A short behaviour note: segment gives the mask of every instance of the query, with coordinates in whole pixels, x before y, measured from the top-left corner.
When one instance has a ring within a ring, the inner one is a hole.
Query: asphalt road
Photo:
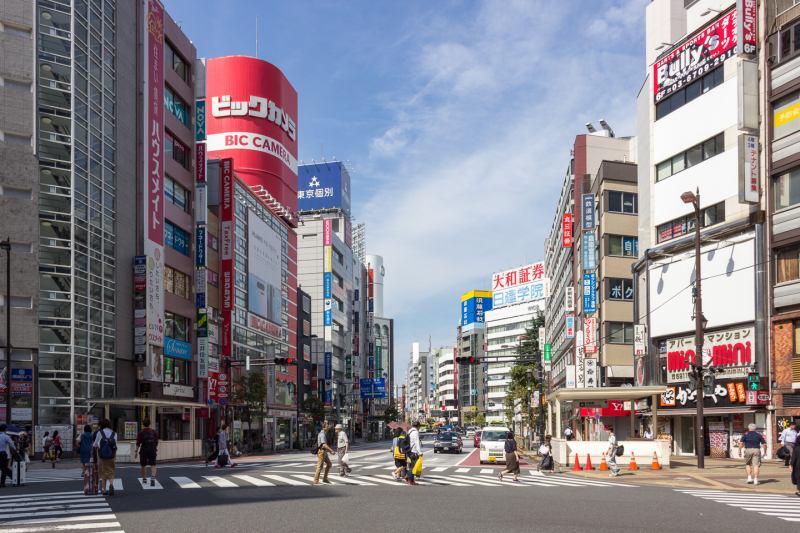
[[[414,488],[391,480],[391,458],[386,443],[352,451],[353,475],[345,484],[333,469],[330,486],[310,486],[315,460],[309,453],[289,454],[241,463],[236,468],[214,469],[193,462],[160,467],[157,488],[142,488],[136,467],[120,467],[117,494],[109,498],[83,496],[77,470],[33,471],[28,486],[0,489],[0,532],[33,533],[52,531],[198,532],[211,531],[349,532],[396,531],[448,532],[456,530],[501,532],[532,531],[596,531],[702,532],[724,530],[771,532],[791,530],[800,519],[800,498],[696,491],[688,493],[662,487],[636,487],[623,477],[599,481],[565,476],[543,476],[526,467],[519,483],[496,481],[500,466],[472,465],[467,451],[472,449],[465,441],[465,453],[449,455],[426,453],[423,485]],[[59,474],[67,479],[60,482],[51,478]]]

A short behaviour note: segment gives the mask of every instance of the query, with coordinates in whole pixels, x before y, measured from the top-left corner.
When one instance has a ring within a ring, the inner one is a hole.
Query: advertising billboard
[[[596,273],[583,273],[583,313],[595,313],[597,310],[596,278]]]
[[[751,326],[734,328],[705,334],[703,345],[704,356],[703,360],[704,366],[713,367],[717,379],[725,379],[746,378],[754,362],[753,346],[755,341],[754,328]],[[671,338],[661,341],[659,348],[660,353],[666,353],[667,367],[667,383],[680,383],[689,381],[689,376],[696,358],[694,336]]]
[[[462,295],[461,300],[461,326],[467,326],[471,324],[481,324],[485,322],[485,313],[492,309],[492,293],[489,291],[483,291],[473,290]]]
[[[350,215],[351,200],[350,195],[350,174],[342,162],[325,162],[300,166],[298,173],[298,210],[302,212],[329,209],[340,209]]]
[[[206,139],[209,156],[215,158],[233,157],[237,164],[237,176],[250,186],[263,186],[276,201],[291,212],[297,211],[298,161],[297,124],[298,108],[296,91],[278,68],[267,62],[256,58],[240,56],[229,56],[207,60],[206,66]]]
[[[544,299],[546,295],[546,281],[543,261],[521,266],[510,270],[494,273],[492,277],[493,308],[499,308],[511,305]]]
[[[680,43],[653,64],[653,92],[656,103],[710,71],[738,53],[753,54],[756,50],[757,31],[756,27],[757,11],[755,0],[740,0],[736,9],[732,8],[712,22]]]
[[[596,224],[595,211],[595,198],[593,194],[582,194],[582,229],[587,230],[593,230]]]
[[[144,196],[143,200],[144,252],[147,258],[146,275],[146,321],[147,343],[144,379],[148,381],[162,381],[164,333],[165,328],[164,305],[164,143],[164,71],[163,67],[164,31],[164,8],[158,0],[148,0],[143,3],[145,24],[143,37],[146,47],[144,57],[145,65],[143,71],[146,103],[144,107],[143,138],[149,140],[144,149]]]
[[[282,290],[282,271],[281,238],[279,233],[253,211],[249,209],[248,214],[248,310],[274,323],[281,324]]]
[[[573,215],[570,213],[565,213],[562,218],[562,247],[568,248],[573,246]]]
[[[232,356],[232,321],[234,282],[234,187],[234,180],[233,159],[227,158],[220,161],[220,199],[219,214],[220,222],[220,277],[219,281],[220,293],[220,306],[221,336],[219,340],[220,354],[220,363]],[[225,372],[218,374],[215,393],[221,404],[227,400],[228,376]]]

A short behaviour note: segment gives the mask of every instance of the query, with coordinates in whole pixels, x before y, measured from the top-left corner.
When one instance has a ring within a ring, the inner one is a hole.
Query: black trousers
[[[9,465],[9,458],[6,452],[0,452],[0,486],[4,486],[6,482],[6,478],[12,476],[11,468],[10,470]]]

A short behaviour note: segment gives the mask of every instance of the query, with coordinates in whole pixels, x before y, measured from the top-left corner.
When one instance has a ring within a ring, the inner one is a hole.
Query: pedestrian
[[[318,486],[320,483],[320,476],[324,464],[325,468],[322,482],[328,484],[330,483],[328,476],[332,465],[330,458],[328,457],[328,453],[333,453],[333,450],[327,445],[327,433],[329,429],[329,425],[327,421],[322,424],[322,428],[318,435],[316,444],[317,452],[317,462],[313,484]]]
[[[63,452],[62,449],[61,437],[58,431],[54,431],[52,441],[53,452],[52,457],[52,465],[54,469],[56,462],[60,461]]]
[[[46,462],[48,460],[51,446],[52,442],[49,431],[45,431],[45,432],[42,438],[42,447],[43,449],[42,462]]]
[[[12,468],[13,473],[12,478],[12,485],[20,486],[26,484],[27,463],[29,463],[29,456],[30,440],[29,436],[30,426],[26,426],[25,431],[21,431],[17,439],[17,449],[18,453],[12,455],[14,458],[14,464]]]
[[[564,429],[564,434],[566,441],[570,441],[574,439],[574,433],[572,429],[568,426]]]
[[[544,441],[540,447],[538,451],[542,458],[538,466],[538,471],[550,471],[554,470],[554,461],[552,457],[552,451],[551,436],[546,434]]]
[[[654,439],[653,438],[653,434],[652,430],[649,426],[645,429],[644,434],[644,438],[650,440]]]
[[[155,482],[157,473],[157,468],[156,464],[157,458],[158,436],[157,432],[150,427],[151,421],[146,417],[143,421],[143,428],[138,434],[136,440],[136,452],[139,456],[141,469],[141,481],[144,486],[147,480],[146,475],[146,471],[148,464],[150,467],[151,474],[150,481],[150,486],[155,486]]]
[[[764,455],[766,452],[766,441],[761,433],[756,432],[756,424],[752,423],[748,425],[748,430],[742,437],[739,443],[740,450],[744,450],[743,454],[745,461],[745,467],[747,475],[747,483],[756,486],[758,485],[758,476],[761,463],[762,453],[762,446]]]
[[[417,462],[422,459],[423,454],[419,431],[421,424],[418,420],[414,422],[412,427],[408,434],[409,447],[409,451],[407,454],[408,461],[406,483],[413,486],[418,484],[415,481],[414,468]]]
[[[611,471],[610,476],[615,477],[619,475],[620,469],[616,461],[617,453],[619,448],[616,437],[612,428],[610,428],[608,442],[609,447],[606,453],[607,457],[607,463]]]
[[[7,427],[6,424],[0,424],[0,488],[5,487],[6,479],[8,477],[12,477],[12,472],[9,466],[12,454],[16,452],[16,448],[10,436],[6,432]]]
[[[237,465],[231,460],[228,448],[228,442],[229,440],[227,423],[223,421],[217,434],[217,460],[215,467],[223,467],[227,466],[234,467]]]
[[[795,422],[792,421],[781,433],[778,440],[781,442],[782,446],[786,448],[784,462],[784,466],[789,467],[796,440],[798,435]]]
[[[499,474],[498,479],[502,482],[504,473],[508,473],[513,474],[513,481],[518,482],[519,481],[518,477],[520,473],[519,459],[519,455],[517,450],[517,446],[513,431],[508,431],[504,445],[506,469]]]
[[[349,449],[349,440],[341,424],[336,424],[335,429],[337,436],[337,455],[338,459],[340,476],[347,477],[352,472],[352,468],[349,465],[349,457],[348,453]]]
[[[392,444],[392,451],[396,469],[393,472],[393,476],[396,481],[406,478],[406,455],[404,450],[407,448],[407,438],[405,432],[402,427],[398,427],[396,431],[396,435],[393,439]]]
[[[87,469],[92,460],[93,444],[94,439],[92,433],[92,429],[90,425],[86,424],[83,429],[83,431],[79,437],[77,447],[79,453],[80,461],[82,465],[82,474],[86,474]]]
[[[101,490],[104,495],[114,496],[115,460],[117,449],[117,435],[111,428],[111,423],[107,418],[100,421],[100,429],[97,431],[93,446],[97,453],[99,469],[99,478],[101,486]]]

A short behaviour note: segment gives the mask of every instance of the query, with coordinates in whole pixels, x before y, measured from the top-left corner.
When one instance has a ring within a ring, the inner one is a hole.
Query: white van
[[[480,463],[505,463],[505,441],[510,430],[502,426],[489,426],[482,428],[481,433],[480,448],[479,455]]]

